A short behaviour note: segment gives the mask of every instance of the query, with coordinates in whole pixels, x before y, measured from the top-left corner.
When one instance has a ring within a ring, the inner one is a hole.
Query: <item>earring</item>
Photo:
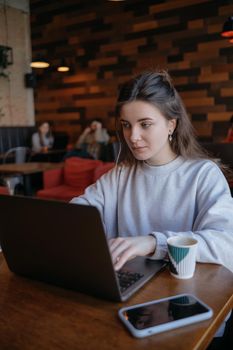
[[[170,130],[168,136],[169,142],[172,142],[172,132]]]

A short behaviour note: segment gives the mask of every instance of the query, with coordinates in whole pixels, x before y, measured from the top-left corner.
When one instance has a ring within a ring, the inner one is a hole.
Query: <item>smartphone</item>
[[[212,309],[196,297],[194,295],[186,294],[181,294],[166,298],[155,300],[141,304],[121,308],[118,312],[120,318],[133,336],[140,338],[148,336],[169,330],[184,326],[211,318],[213,314]]]

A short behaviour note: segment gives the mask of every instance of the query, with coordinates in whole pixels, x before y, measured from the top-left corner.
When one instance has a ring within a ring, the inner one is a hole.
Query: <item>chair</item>
[[[11,148],[5,152],[3,159],[3,163],[7,163],[10,158],[11,161],[9,162],[14,163],[23,163],[27,161],[29,161],[31,151],[30,150],[28,147],[13,147],[15,148]]]
[[[30,156],[31,152],[29,148],[27,147],[14,147],[6,151],[3,158],[3,163],[9,163],[9,159],[11,164],[12,163],[16,163],[18,164],[26,162],[30,160]],[[22,188],[23,184],[23,181],[22,176],[8,176],[3,178],[3,181],[6,185],[10,194],[14,194],[16,186],[20,185]]]

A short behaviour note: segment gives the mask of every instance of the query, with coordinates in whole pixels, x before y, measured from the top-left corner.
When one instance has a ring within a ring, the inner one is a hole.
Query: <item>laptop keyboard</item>
[[[120,287],[120,291],[123,292],[128,288],[131,286],[144,276],[144,275],[139,273],[122,270],[123,271],[118,271],[117,274],[119,281]]]

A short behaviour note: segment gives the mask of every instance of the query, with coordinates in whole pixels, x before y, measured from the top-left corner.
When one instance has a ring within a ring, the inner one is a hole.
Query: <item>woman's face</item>
[[[40,132],[43,134],[47,134],[49,131],[49,124],[47,123],[43,123],[40,127]]]
[[[174,159],[175,155],[171,148],[168,138],[169,133],[173,133],[176,125],[176,120],[174,119],[168,121],[155,106],[147,102],[141,101],[134,101],[125,104],[121,109],[120,120],[125,140],[132,153],[137,160],[143,160],[152,165],[160,165],[165,164]]]

